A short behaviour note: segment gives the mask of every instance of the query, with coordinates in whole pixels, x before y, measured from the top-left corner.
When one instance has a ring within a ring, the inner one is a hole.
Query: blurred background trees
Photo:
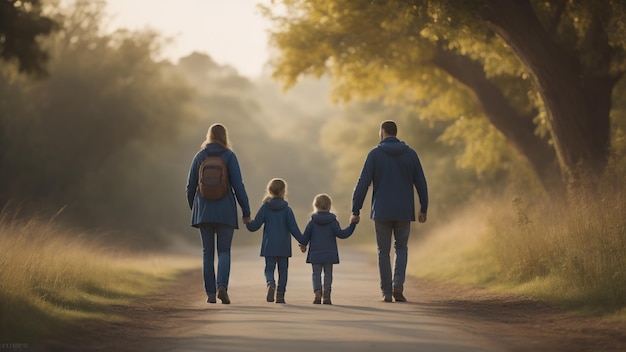
[[[100,29],[106,15],[105,1],[80,1],[64,5],[54,2],[30,5],[21,2],[38,16],[45,10],[47,23],[55,24],[55,32],[41,32],[32,48],[43,56],[28,54],[24,62],[18,55],[0,62],[0,199],[3,209],[17,209],[19,216],[51,216],[75,226],[99,229],[103,234],[101,240],[136,246],[161,246],[177,237],[195,240],[198,233],[189,227],[190,216],[184,192],[190,163],[205,138],[208,127],[218,121],[229,127],[234,149],[238,154],[253,211],[259,206],[267,183],[272,177],[284,177],[290,185],[290,200],[303,222],[307,219],[315,193],[330,192],[326,187],[332,178],[328,161],[318,142],[319,131],[333,109],[328,103],[323,82],[312,81],[309,87],[294,91],[283,97],[278,85],[266,79],[255,82],[239,75],[232,67],[217,65],[208,54],[193,53],[176,63],[156,60],[164,41],[156,32],[119,30],[108,34]],[[46,78],[20,74],[30,72],[47,72]],[[48,56],[50,61],[40,60],[35,66],[27,60]],[[319,92],[309,97],[311,91]]]
[[[367,152],[377,144],[379,122],[392,118],[400,124],[399,136],[419,152],[433,196],[430,220],[444,222],[470,201],[520,191],[535,195],[561,192],[569,181],[605,172],[607,162],[620,181],[626,168],[626,109],[624,74],[625,12],[622,1],[458,1],[284,0],[284,11],[264,10],[274,23],[272,42],[277,51],[271,66],[286,91],[268,77],[252,79],[241,76],[233,67],[217,64],[208,53],[192,53],[175,63],[157,59],[166,41],[156,32],[119,30],[107,34],[101,29],[106,13],[106,1],[7,1],[0,3],[0,194],[0,202],[4,208],[19,208],[19,214],[49,217],[60,211],[58,218],[76,226],[101,229],[111,239],[140,246],[161,245],[175,238],[197,239],[195,231],[188,227],[189,217],[184,191],[189,165],[212,123],[221,122],[229,128],[234,148],[239,157],[253,212],[258,208],[268,179],[281,176],[289,182],[289,199],[302,225],[307,221],[315,193],[330,193],[339,217],[347,220],[352,190]]]
[[[0,3],[0,58],[5,61],[13,61],[17,63],[20,72],[32,73],[41,75],[46,73],[44,66],[49,57],[48,53],[42,48],[37,41],[37,37],[47,35],[57,28],[57,24],[49,17],[42,13],[42,8],[41,1],[37,0],[5,0]]]

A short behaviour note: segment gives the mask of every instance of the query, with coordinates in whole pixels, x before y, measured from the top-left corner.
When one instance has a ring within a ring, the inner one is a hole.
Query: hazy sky
[[[269,4],[271,0],[108,0],[107,12],[112,15],[111,24],[113,28],[143,29],[150,28],[158,31],[167,37],[173,38],[174,42],[164,49],[164,57],[175,60],[194,51],[199,51],[209,54],[217,63],[233,65],[241,74],[251,77],[259,76],[268,57],[266,30],[270,27],[269,21],[262,17],[256,7],[257,3]]]

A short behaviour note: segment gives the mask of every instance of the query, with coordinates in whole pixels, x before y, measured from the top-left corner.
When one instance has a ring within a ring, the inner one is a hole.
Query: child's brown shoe
[[[286,303],[284,297],[285,293],[283,292],[277,292],[276,295],[276,303]]]
[[[322,293],[321,290],[316,290],[315,292],[314,290],[315,297],[313,303],[314,304],[321,304],[322,297]]]
[[[271,282],[267,284],[267,294],[266,301],[269,302],[274,302],[274,298],[276,286],[274,282]]]

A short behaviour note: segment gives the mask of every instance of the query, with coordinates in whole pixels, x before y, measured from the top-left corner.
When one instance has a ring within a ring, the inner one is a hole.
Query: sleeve
[[[352,214],[356,215],[360,215],[360,211],[363,205],[369,187],[372,181],[374,172],[374,167],[372,158],[373,150],[371,150],[366,159],[359,178],[356,185],[353,193],[352,202]]]
[[[256,231],[262,226],[265,221],[265,205],[262,205],[256,215],[254,220],[253,220],[246,224],[246,228],[250,231],[252,232]]]
[[[302,234],[298,226],[293,212],[291,208],[288,208],[288,216],[287,221],[289,230],[292,235],[299,243],[304,244],[304,239]]]
[[[312,220],[307,225],[303,234],[303,241],[299,243],[306,245],[310,242],[313,228]]]
[[[427,185],[425,176],[418,156],[415,153],[416,161],[413,182],[418,194],[421,208],[420,211],[423,213],[427,213],[428,206],[429,202]]]
[[[333,232],[336,237],[343,239],[350,237],[353,233],[356,227],[356,223],[350,223],[350,225],[344,229],[342,230],[338,221],[335,221],[333,225]]]
[[[249,200],[245,188],[239,164],[236,155],[232,153],[228,163],[229,180],[234,191],[238,202],[241,208],[244,217],[249,217],[251,212],[250,213],[250,209]]]
[[[200,152],[196,154],[196,155],[192,161],[189,172],[187,185],[186,186],[186,192],[189,205],[190,209],[192,209],[194,200],[197,190],[198,181],[199,175],[199,168],[201,163],[200,160]]]

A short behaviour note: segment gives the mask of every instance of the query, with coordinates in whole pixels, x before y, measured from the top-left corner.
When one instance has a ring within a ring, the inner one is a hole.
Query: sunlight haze
[[[107,12],[112,16],[110,25],[110,29],[125,28],[133,30],[150,29],[157,31],[166,37],[174,40],[163,49],[164,57],[174,61],[195,51],[203,52],[211,56],[216,62],[233,66],[243,75],[250,77],[259,76],[268,57],[267,32],[269,21],[263,18],[257,8],[258,3],[268,4],[270,0],[239,0],[235,1],[205,0],[108,0]]]

